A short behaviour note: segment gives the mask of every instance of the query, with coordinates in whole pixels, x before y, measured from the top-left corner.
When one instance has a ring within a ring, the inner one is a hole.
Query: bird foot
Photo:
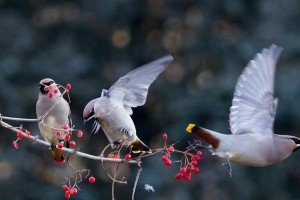
[[[232,169],[229,159],[228,159],[226,163],[222,163],[223,166],[227,167],[230,178],[232,177]]]

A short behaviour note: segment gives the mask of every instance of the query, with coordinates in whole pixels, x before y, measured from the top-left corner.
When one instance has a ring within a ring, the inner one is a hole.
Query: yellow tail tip
[[[142,153],[141,152],[141,150],[132,150],[131,152],[134,154]]]
[[[189,124],[186,129],[187,132],[190,133],[192,132],[192,129],[197,125],[193,124]]]

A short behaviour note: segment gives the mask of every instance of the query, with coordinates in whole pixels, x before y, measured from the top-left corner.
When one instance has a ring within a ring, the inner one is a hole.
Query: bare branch
[[[106,158],[102,156],[97,156],[85,153],[71,149],[63,147],[60,149],[62,150],[69,153],[82,157],[94,160],[111,162],[118,163],[122,163],[125,161],[122,159],[110,158]],[[43,140],[37,138],[37,137],[29,135],[29,136],[24,132],[15,127],[14,127],[7,123],[1,120],[0,119],[0,123],[2,127],[9,129],[14,132],[17,133],[21,131],[23,135],[23,136],[36,143],[38,143],[48,147],[52,146],[51,145],[50,143]],[[132,160],[128,161],[125,162],[131,164],[136,164],[140,163],[140,161]]]
[[[35,119],[21,118],[10,117],[2,116],[0,113],[0,120],[4,120],[2,119],[6,120],[15,121],[30,122],[39,122],[43,119]]]

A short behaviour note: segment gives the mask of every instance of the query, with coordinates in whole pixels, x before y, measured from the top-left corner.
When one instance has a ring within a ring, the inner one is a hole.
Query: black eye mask
[[[40,83],[39,86],[40,90],[42,94],[46,94],[50,91],[47,91],[49,90],[45,91],[45,87],[49,86],[50,85],[56,83],[54,81],[50,81],[46,83]]]

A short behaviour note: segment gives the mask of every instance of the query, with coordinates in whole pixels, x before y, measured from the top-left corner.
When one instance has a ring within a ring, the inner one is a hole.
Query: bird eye
[[[55,83],[54,81],[50,81],[46,83],[42,83],[47,86],[48,86]]]

